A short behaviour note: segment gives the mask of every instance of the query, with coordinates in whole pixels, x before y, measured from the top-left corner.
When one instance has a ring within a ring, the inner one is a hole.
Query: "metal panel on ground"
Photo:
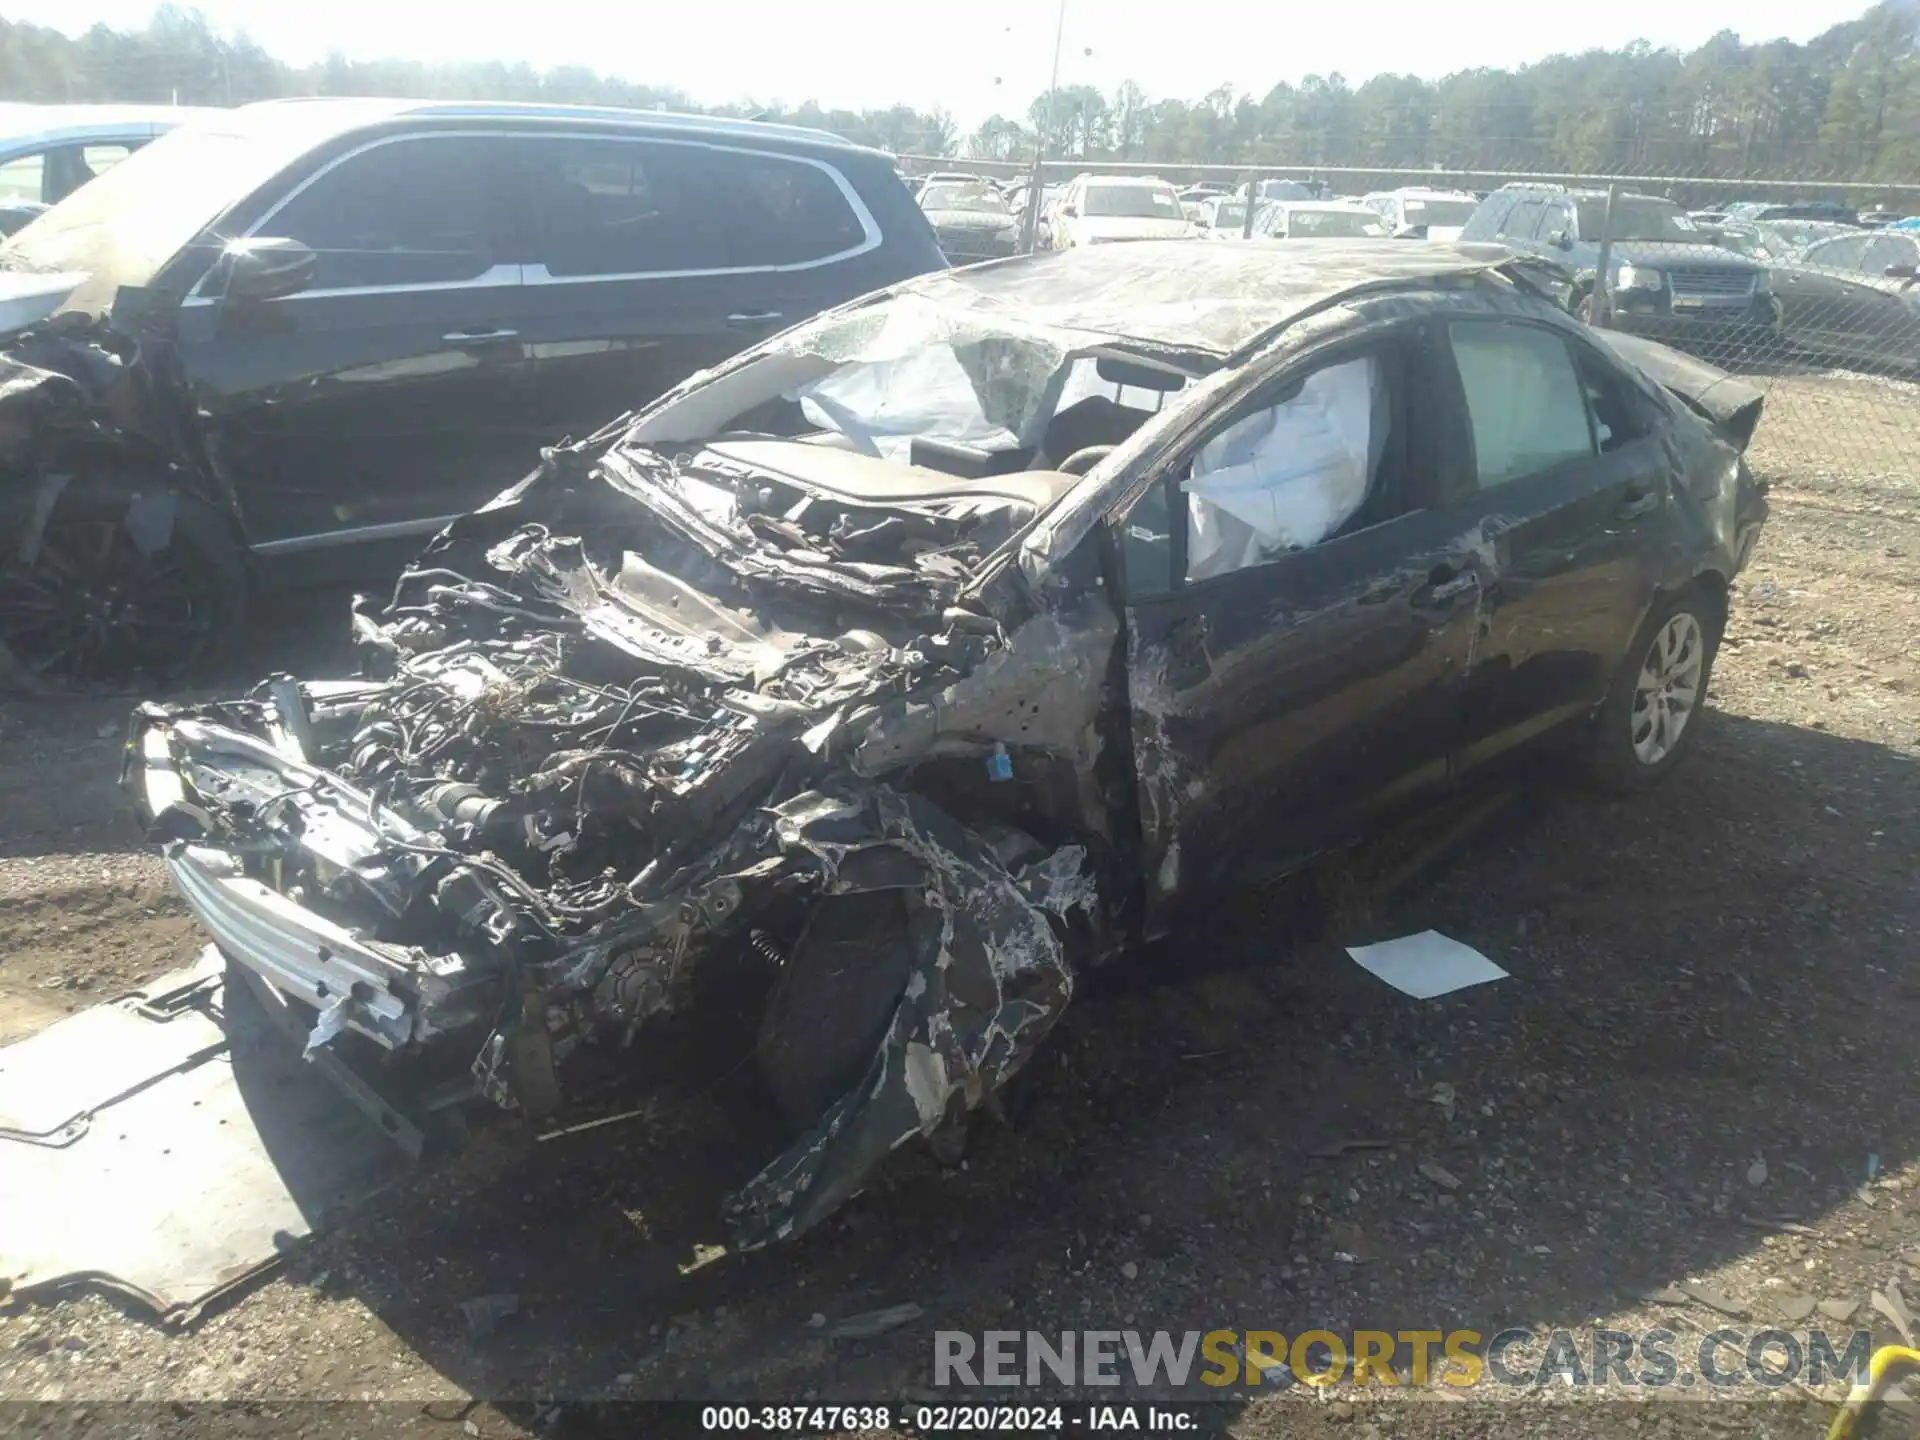
[[[189,1322],[212,1300],[255,1275],[311,1233],[328,1211],[371,1194],[400,1174],[404,1162],[390,1141],[276,1033],[244,990],[228,1009],[217,953],[210,950],[197,967],[164,979],[140,994],[73,1017],[0,1052],[0,1193],[8,1196],[8,1223],[0,1233],[0,1271],[21,1291],[88,1282],[137,1298],[171,1321]],[[185,994],[190,1007],[169,1012],[161,1000]]]

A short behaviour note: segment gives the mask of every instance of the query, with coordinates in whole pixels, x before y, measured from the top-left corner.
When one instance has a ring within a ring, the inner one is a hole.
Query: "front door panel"
[[[1424,510],[1129,608],[1129,671],[1134,746],[1150,872],[1148,902],[1155,924],[1163,924],[1185,896],[1272,872],[1357,832],[1373,811],[1442,781],[1457,731],[1462,680],[1468,663],[1483,578],[1474,543],[1449,516]]]

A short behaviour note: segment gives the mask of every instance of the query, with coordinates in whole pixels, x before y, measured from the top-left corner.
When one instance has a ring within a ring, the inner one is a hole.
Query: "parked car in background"
[[[183,899],[246,984],[263,988],[396,1125],[448,1080],[531,1121],[608,1102],[640,1054],[672,1055],[678,1017],[715,1016],[790,1131],[725,1204],[735,1250],[801,1235],[865,1188],[890,1152],[924,1142],[957,1159],[973,1112],[1034,1063],[1088,971],[1246,886],[1269,882],[1527,748],[1561,744],[1606,788],[1644,793],[1682,765],[1698,731],[1733,586],[1767,512],[1735,443],[1691,408],[1740,382],[1642,342],[1672,389],[1508,275],[1499,249],[1361,242],[1265,247],[1145,243],[1045,254],[919,278],[770,341],[552,460],[496,503],[455,523],[381,601],[358,606],[367,676],[136,714],[123,775]]]
[[[1390,232],[1384,218],[1374,209],[1357,203],[1334,201],[1292,202],[1262,201],[1256,204],[1250,239],[1256,240],[1389,238]],[[1224,238],[1241,238],[1241,230],[1228,226]]]
[[[1728,218],[1748,221],[1797,219],[1826,221],[1857,226],[1859,217],[1855,209],[1843,202],[1825,201],[1756,202],[1734,202],[1724,208]]]
[[[49,105],[0,103],[0,235],[9,235],[161,134],[194,117],[216,112],[200,108],[135,105]]]
[[[1197,220],[1205,203],[1216,196],[1217,192],[1207,189],[1192,187],[1179,192],[1178,197],[1182,210],[1190,220]]]
[[[1201,203],[1193,221],[1202,234],[1211,238],[1234,238],[1240,236],[1245,227],[1247,201],[1240,197],[1215,195]]]
[[[1254,182],[1242,182],[1232,192],[1236,198],[1246,199],[1251,191],[1258,199],[1300,201],[1309,201],[1321,198],[1321,188],[1315,184],[1286,178],[1270,177]]]
[[[1396,190],[1369,193],[1359,201],[1378,212],[1395,238],[1421,238],[1439,241],[1456,239],[1479,202],[1467,192],[1433,190],[1404,187]]]
[[[1711,233],[1700,228],[1674,202],[1655,196],[1622,194],[1616,203],[1610,257],[1611,324],[1624,330],[1678,343],[1763,343],[1775,336],[1778,318],[1766,267],[1711,243]],[[1575,312],[1590,319],[1608,201],[1605,192],[1528,183],[1506,185],[1483,200],[1461,231],[1463,242],[1497,242],[1556,263],[1573,272]]]
[[[1833,236],[1859,234],[1859,228],[1834,222],[1807,220],[1780,220],[1748,222],[1728,218],[1709,230],[1715,243],[1736,253],[1769,265],[1794,258],[1810,245]]]
[[[933,227],[943,253],[951,263],[962,264],[1014,254],[1018,237],[1018,221],[996,189],[977,180],[973,181],[930,181],[922,190],[917,200]]]
[[[1920,231],[1858,230],[1818,241],[1792,261],[1774,266],[1772,282],[1781,307],[1782,336],[1792,348],[1817,356],[1904,370],[1920,365]]]
[[[1158,178],[1084,174],[1068,184],[1053,208],[1049,228],[1050,248],[1065,249],[1118,241],[1189,238],[1198,232],[1180,205],[1178,194],[1170,184]]]
[[[34,221],[0,249],[0,299],[18,324],[52,318],[0,345],[0,638],[26,670],[76,683],[181,675],[232,635],[253,590],[346,574],[381,574],[445,523],[524,475],[547,444],[588,433],[769,334],[846,300],[947,263],[887,157],[823,133],[762,123],[586,107],[308,98],[252,105],[193,122],[154,142]]]

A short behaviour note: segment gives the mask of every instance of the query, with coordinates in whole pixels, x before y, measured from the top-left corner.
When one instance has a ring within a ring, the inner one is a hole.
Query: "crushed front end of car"
[[[703,969],[739,976],[739,1001],[781,1013],[760,1041],[769,1054],[841,1050],[840,1062],[787,1065],[798,1137],[731,1197],[728,1214],[743,1249],[803,1230],[860,1187],[881,1157],[912,1138],[949,1136],[1029,1059],[1073,993],[1069,942],[1102,931],[1101,720],[1120,623],[1095,583],[1035,587],[1013,560],[1023,528],[1070,480],[1019,475],[963,483],[870,455],[785,439],[653,444],[618,430],[551,453],[528,481],[445,531],[400,578],[389,603],[355,605],[364,679],[318,683],[270,679],[243,700],[141,709],[130,734],[124,779],[191,908],[232,962],[299,1004],[308,1050],[334,1049],[380,1086],[392,1061],[422,1085],[463,1081],[499,1106],[538,1119],[581,1101],[661,1024],[693,1005]],[[879,895],[891,927],[853,948],[884,976],[844,1006],[779,1002],[796,957],[825,946],[819,915]]]

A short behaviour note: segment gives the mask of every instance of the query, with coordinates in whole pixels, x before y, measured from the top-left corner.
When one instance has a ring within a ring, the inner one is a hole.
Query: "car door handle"
[[[737,312],[727,315],[726,320],[730,328],[754,328],[768,326],[780,321],[783,317],[781,312],[769,311],[753,311],[749,312]]]
[[[1662,496],[1657,489],[1647,490],[1630,490],[1623,501],[1614,512],[1617,520],[1630,521],[1649,514],[1662,504]]]
[[[496,329],[485,331],[454,331],[443,334],[442,339],[444,343],[456,345],[469,345],[499,342],[519,339],[518,332],[512,329]]]

